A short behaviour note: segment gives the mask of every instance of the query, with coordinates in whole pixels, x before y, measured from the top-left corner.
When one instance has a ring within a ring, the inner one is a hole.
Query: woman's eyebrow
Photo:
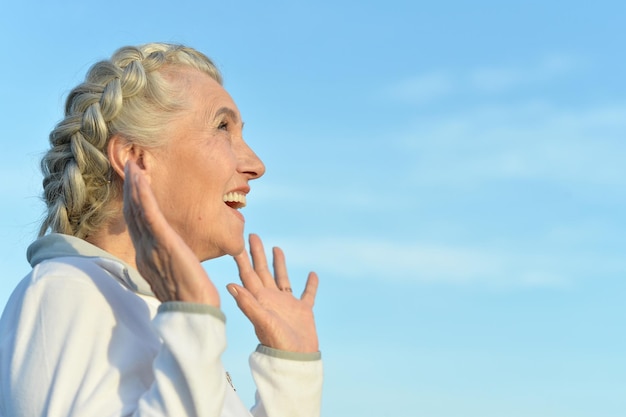
[[[230,108],[228,107],[222,107],[216,111],[215,116],[216,117],[218,117],[225,114],[226,115],[232,119],[235,123],[239,123],[239,118],[236,112]]]

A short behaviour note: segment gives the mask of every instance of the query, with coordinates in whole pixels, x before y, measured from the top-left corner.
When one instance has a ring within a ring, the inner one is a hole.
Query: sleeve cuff
[[[298,361],[316,361],[321,359],[321,352],[304,353],[287,351],[276,349],[266,346],[259,344],[257,347],[256,352],[272,357],[282,359]]]
[[[174,312],[178,312],[196,314],[208,314],[220,320],[225,323],[226,322],[226,318],[223,312],[217,307],[205,304],[187,302],[177,301],[169,301],[161,304],[158,308],[158,313]]]

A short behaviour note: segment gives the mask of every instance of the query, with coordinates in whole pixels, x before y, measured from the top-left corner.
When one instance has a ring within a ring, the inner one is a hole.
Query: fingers
[[[166,222],[162,215],[157,202],[146,177],[140,171],[135,163],[130,160],[127,164],[129,176],[126,177],[125,185],[127,182],[130,189],[130,197],[129,201],[135,217],[139,221],[137,225],[142,233],[148,231],[153,233],[162,231]]]
[[[257,323],[260,318],[260,307],[258,302],[254,296],[245,288],[234,284],[230,284],[226,287],[230,294],[234,297],[237,304],[240,309],[252,323]]]
[[[238,268],[239,272],[240,279],[243,285],[252,292],[256,292],[259,288],[263,286],[262,283],[253,268],[248,255],[245,250],[238,255],[234,257],[234,259]]]
[[[285,256],[282,250],[277,247],[273,248],[273,260],[272,264],[274,275],[270,272],[261,238],[257,235],[251,234],[249,238],[250,246],[250,251],[252,258],[254,269],[266,287],[276,287],[281,290],[291,290],[286,265]]]
[[[163,243],[173,238],[173,231],[167,222],[160,209],[155,196],[153,193],[148,180],[143,174],[135,162],[128,161],[125,168],[124,194],[125,202],[125,219],[134,240],[138,241],[148,239],[153,237]]]
[[[306,285],[301,297],[301,300],[307,302],[313,307],[316,296],[319,283],[319,278],[315,272],[310,272],[307,279]]]
[[[133,243],[137,251],[136,256],[138,264],[142,258],[141,253],[146,251],[146,246],[140,242],[151,235],[144,216],[144,210],[141,199],[139,180],[140,174],[133,163],[129,162],[125,167],[124,196],[124,206],[123,210],[126,223]]]
[[[317,275],[313,272],[309,274],[304,290],[300,298],[294,297],[291,292],[284,252],[279,248],[273,248],[273,257],[272,264],[274,276],[270,273],[260,238],[254,234],[249,237],[251,258],[245,251],[235,257],[243,285],[228,284],[227,288],[240,309],[253,325],[260,344],[278,349],[296,352],[317,352],[319,347],[312,308],[316,297],[319,281]]]
[[[149,204],[145,185],[142,182],[142,176],[134,162],[128,161],[125,167],[124,195],[125,203],[125,219],[133,235],[137,238],[144,235],[149,227],[145,214],[145,206]]]
[[[275,277],[275,281],[278,288],[282,290],[291,289],[286,266],[285,256],[283,252],[280,248],[276,247],[273,250],[273,266]]]
[[[254,292],[261,287],[276,288],[276,283],[269,269],[264,251],[264,248],[261,240],[256,234],[250,234],[249,239],[250,251],[252,264],[248,255],[245,251],[234,257],[239,270],[239,275],[244,286]]]
[[[284,291],[292,292],[286,264],[286,259],[283,251],[277,247],[273,247],[273,260],[272,264],[274,277],[269,269],[262,242],[258,235],[251,234],[249,238],[250,252],[252,258],[252,262],[245,251],[234,257],[236,263],[239,270],[239,275],[244,287],[254,294],[261,288],[274,288]],[[316,273],[312,272],[308,276],[305,288],[300,298],[313,306],[316,297],[319,280]]]
[[[124,213],[125,219],[131,230],[131,233],[136,231],[133,220],[137,217],[136,212],[135,188],[132,184],[131,186],[130,175],[131,168],[127,162],[125,169],[125,178],[123,190],[124,196]]]
[[[259,236],[255,234],[250,234],[249,238],[250,252],[254,269],[256,273],[261,280],[264,286],[269,287],[276,285],[273,276],[269,269],[262,242]]]

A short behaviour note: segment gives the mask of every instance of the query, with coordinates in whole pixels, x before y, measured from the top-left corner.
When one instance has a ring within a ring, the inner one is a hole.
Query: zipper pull
[[[226,373],[226,377],[228,382],[234,391],[236,391],[236,390],[233,384],[230,374],[227,371]]]

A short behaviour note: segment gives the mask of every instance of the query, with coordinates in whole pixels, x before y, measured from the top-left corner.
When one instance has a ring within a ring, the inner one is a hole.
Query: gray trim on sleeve
[[[321,352],[306,353],[286,351],[273,348],[259,344],[257,347],[256,352],[277,358],[298,361],[315,361],[321,359]]]
[[[207,314],[211,315],[225,323],[226,322],[226,318],[223,312],[217,307],[205,304],[187,302],[177,301],[169,301],[161,304],[158,308],[158,313],[173,312],[179,312],[197,314]]]

